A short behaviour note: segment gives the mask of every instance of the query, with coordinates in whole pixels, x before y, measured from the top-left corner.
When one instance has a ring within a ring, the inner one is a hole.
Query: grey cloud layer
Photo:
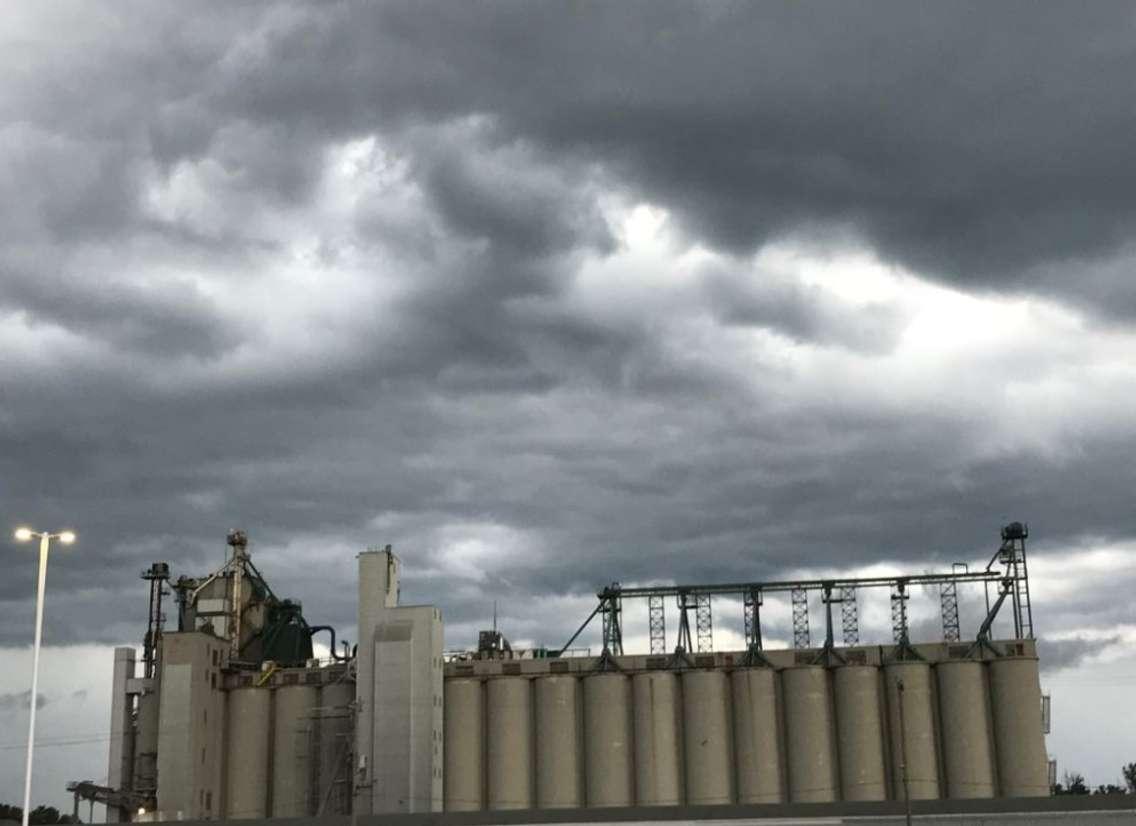
[[[795,368],[784,348],[812,348],[885,371],[908,317],[896,301],[858,306],[793,276],[754,268],[747,254],[772,240],[812,245],[870,243],[881,257],[979,291],[1038,290],[1123,316],[1130,283],[1122,259],[1136,205],[1129,157],[1130,14],[1101,4],[1089,12],[968,8],[870,11],[852,6],[531,6],[219,4],[181,16],[173,6],[84,6],[58,41],[27,34],[1,96],[0,317],[13,356],[0,365],[0,519],[80,528],[82,544],[52,560],[50,640],[133,639],[145,616],[139,572],[151,559],[169,559],[182,574],[218,565],[225,528],[246,526],[277,590],[303,598],[314,618],[350,625],[352,550],[391,541],[406,555],[408,599],[441,599],[464,643],[498,596],[517,625],[555,645],[588,606],[571,604],[549,619],[533,597],[587,593],[609,580],[772,577],[795,565],[947,562],[987,554],[1001,520],[1027,517],[1051,550],[1090,534],[1114,542],[1134,536],[1130,426],[1089,422],[1059,457],[1015,443],[979,451],[1010,367],[1043,378],[1055,365],[996,354],[968,365],[955,405],[903,401],[903,384],[845,382],[839,367]],[[679,236],[718,254],[690,273],[653,261],[593,272],[622,250],[612,206],[647,199],[670,211]],[[9,545],[0,590],[1,640],[27,639],[31,556]],[[1079,259],[1097,261],[1087,282],[1067,274]],[[1078,617],[1087,624],[1124,620],[1105,608]]]
[[[1123,4],[1098,4],[1084,14],[1055,6],[962,4],[944,7],[797,4],[696,6],[691,4],[433,6],[403,3],[359,14],[357,8],[271,16],[253,43],[226,63],[217,99],[228,111],[269,121],[319,118],[329,129],[358,130],[375,122],[440,122],[466,115],[484,115],[497,123],[504,138],[520,136],[562,154],[601,163],[628,186],[680,211],[693,234],[731,250],[750,250],[777,236],[849,230],[876,246],[885,257],[938,276],[976,286],[1003,284],[1081,294],[1107,308],[1132,300],[1128,275],[1084,280],[1073,271],[1085,263],[1130,252],[1136,190],[1126,137],[1136,124],[1127,83],[1136,68],[1131,9]]]

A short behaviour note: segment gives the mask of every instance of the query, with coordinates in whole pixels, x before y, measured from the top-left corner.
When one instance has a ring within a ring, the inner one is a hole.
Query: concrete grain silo
[[[1000,792],[1004,797],[1026,797],[1045,796],[1049,794],[1047,758],[1041,724],[1041,695],[1036,656],[1024,654],[997,658],[989,662],[990,690]]]
[[[835,735],[829,670],[819,665],[794,665],[782,670],[787,756],[788,793],[789,802],[830,802],[838,799],[840,794],[835,748]]]
[[[583,774],[581,770],[580,717],[580,699],[578,695],[578,679],[571,675],[556,675],[537,678],[534,682],[536,729],[536,807],[541,808],[576,808],[582,805],[583,789]]]
[[[939,767],[935,703],[931,666],[925,661],[890,662],[884,669],[890,738],[891,766],[894,799],[903,799],[905,793],[903,777],[905,760],[907,795],[913,800],[938,798],[940,794]]]
[[[446,811],[477,811],[484,807],[485,702],[483,683],[476,679],[451,679],[445,683],[445,773],[444,798]]]
[[[699,670],[685,671],[681,676],[683,705],[684,764],[686,768],[686,802],[691,805],[727,804],[734,802],[734,755],[729,675],[724,670]]]
[[[487,803],[489,810],[530,809],[533,805],[533,714],[531,681],[524,677],[501,677],[487,681]]]
[[[297,817],[313,814],[312,785],[313,761],[318,750],[316,725],[319,690],[316,685],[283,685],[274,691],[272,758],[272,801],[271,812],[273,817]]]
[[[954,799],[991,798],[996,795],[993,734],[986,664],[979,660],[963,659],[939,662],[935,667],[941,711],[945,796]]]
[[[586,800],[589,807],[629,806],[635,803],[634,729],[633,725],[631,679],[620,673],[599,673],[583,678],[585,725],[584,735]]]
[[[359,554],[358,645],[330,657],[314,658],[310,637],[329,628],[306,625],[298,602],[277,599],[250,560],[243,533],[231,534],[232,558],[210,577],[178,579],[178,631],[161,631],[160,612],[153,612],[142,676],[135,676],[135,651],[117,649],[109,777],[129,807],[110,807],[113,818],[131,819],[136,800],[149,818],[171,820],[650,806],[823,803],[1045,796],[1050,792],[1037,659],[1020,545],[1024,529],[1014,529],[998,552],[1002,568],[902,577],[710,586],[612,587],[601,592],[603,649],[513,649],[497,629],[482,634],[476,651],[443,652],[441,613],[434,607],[399,605],[399,560],[387,549]],[[944,641],[910,643],[905,614],[910,585],[976,584],[998,589],[978,634],[965,642],[944,616]],[[694,626],[683,613],[678,648],[666,654],[663,622],[651,625],[651,655],[623,653],[619,601],[650,595],[652,612],[661,612],[661,595],[676,597],[680,612],[698,612]],[[855,588],[890,587],[895,644],[861,645],[849,615],[842,616],[846,646],[836,645],[833,604],[855,607]],[[714,652],[711,645],[710,595],[741,593],[746,649]],[[760,591],[792,595],[794,648],[767,650],[760,635]],[[808,592],[820,593],[826,613],[824,645],[810,647],[807,620]],[[1013,605],[1014,637],[996,640],[991,629],[1002,603]]]
[[[271,740],[271,715],[272,693],[268,688],[249,687],[235,689],[228,694],[228,718],[226,766],[226,816],[231,819],[266,818],[269,810],[269,763]]]
[[[735,733],[734,739],[737,781],[737,803],[779,803],[784,801],[784,751],[782,743],[782,716],[779,698],[779,676],[772,667],[748,667],[734,670],[731,675]]]
[[[837,727],[836,738],[841,780],[841,800],[887,800],[887,792],[883,736],[882,703],[879,668],[867,665],[845,665],[833,669]]]
[[[681,690],[678,674],[672,671],[650,671],[636,674],[632,679],[633,691],[636,785],[637,805],[676,805],[684,802],[684,781]]]

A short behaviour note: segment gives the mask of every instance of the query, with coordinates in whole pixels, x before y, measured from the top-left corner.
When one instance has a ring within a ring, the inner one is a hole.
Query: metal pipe
[[[333,659],[337,661],[344,661],[350,658],[345,655],[341,655],[336,652],[336,633],[333,627],[325,625],[309,626],[308,629],[309,636],[314,636],[317,632],[326,631],[330,634],[331,641],[330,648],[330,652]]]
[[[564,646],[562,646],[558,653],[562,653],[570,648],[573,643],[585,629],[590,622],[600,611],[604,604],[601,596],[601,601],[593,611],[580,626]]]

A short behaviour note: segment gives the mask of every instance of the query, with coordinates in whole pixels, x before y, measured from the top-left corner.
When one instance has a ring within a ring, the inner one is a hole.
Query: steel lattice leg
[[[793,640],[794,648],[801,649],[811,647],[809,627],[807,592],[804,588],[794,588],[791,593],[793,631]]]
[[[649,620],[650,654],[666,654],[666,639],[665,620],[664,597],[654,595],[649,597]]]
[[[602,612],[603,626],[603,642],[604,650],[612,654],[623,655],[621,617],[621,600],[617,595],[607,598]]]
[[[843,642],[845,646],[859,646],[858,611],[857,596],[855,587],[843,587],[840,591]]]
[[[748,649],[761,651],[763,646],[760,622],[760,607],[762,603],[762,597],[760,592],[756,590],[746,591],[743,598],[744,612],[744,630]]]
[[[713,652],[713,638],[712,619],[711,598],[709,594],[701,593],[696,595],[696,621],[697,651],[702,652]]]
[[[892,586],[891,601],[891,615],[894,641],[898,644],[906,644],[908,640],[908,630],[907,601],[909,597],[902,582]]]
[[[942,625],[944,640],[948,642],[960,642],[961,635],[957,587],[957,582],[948,582],[940,585],[941,611]]]

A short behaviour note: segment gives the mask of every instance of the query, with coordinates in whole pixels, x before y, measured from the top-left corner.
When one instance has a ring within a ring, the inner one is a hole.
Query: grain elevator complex
[[[108,783],[78,790],[106,803],[109,821],[248,818],[546,809],[1046,797],[1051,789],[1026,558],[1024,525],[1007,525],[990,563],[939,574],[807,581],[605,588],[581,629],[562,648],[517,650],[496,630],[482,632],[476,651],[446,651],[440,609],[399,603],[400,561],[388,547],[358,555],[358,644],[337,643],[334,628],[309,625],[298,602],[277,597],[253,562],[244,533],[232,531],[226,565],[208,576],[172,578],[166,563],[155,563],[143,576],[150,581],[150,618],[142,649],[116,648]],[[891,603],[892,637],[886,645],[860,643],[859,613],[867,592]],[[930,642],[909,639],[909,605],[930,593],[941,616],[942,635]],[[745,643],[738,651],[713,650],[714,608],[742,612]],[[762,613],[780,607],[792,613],[793,647],[774,651],[762,642]],[[634,601],[647,609],[649,652],[624,652],[624,609]],[[984,621],[966,634],[959,621],[959,593],[967,587],[986,596]],[[603,634],[599,651],[571,647],[593,621]],[[163,620],[163,596],[175,596],[176,622]],[[330,656],[314,657],[313,638],[326,635]],[[1013,632],[998,640],[993,630],[998,616]],[[667,609],[675,629],[668,646]]]

